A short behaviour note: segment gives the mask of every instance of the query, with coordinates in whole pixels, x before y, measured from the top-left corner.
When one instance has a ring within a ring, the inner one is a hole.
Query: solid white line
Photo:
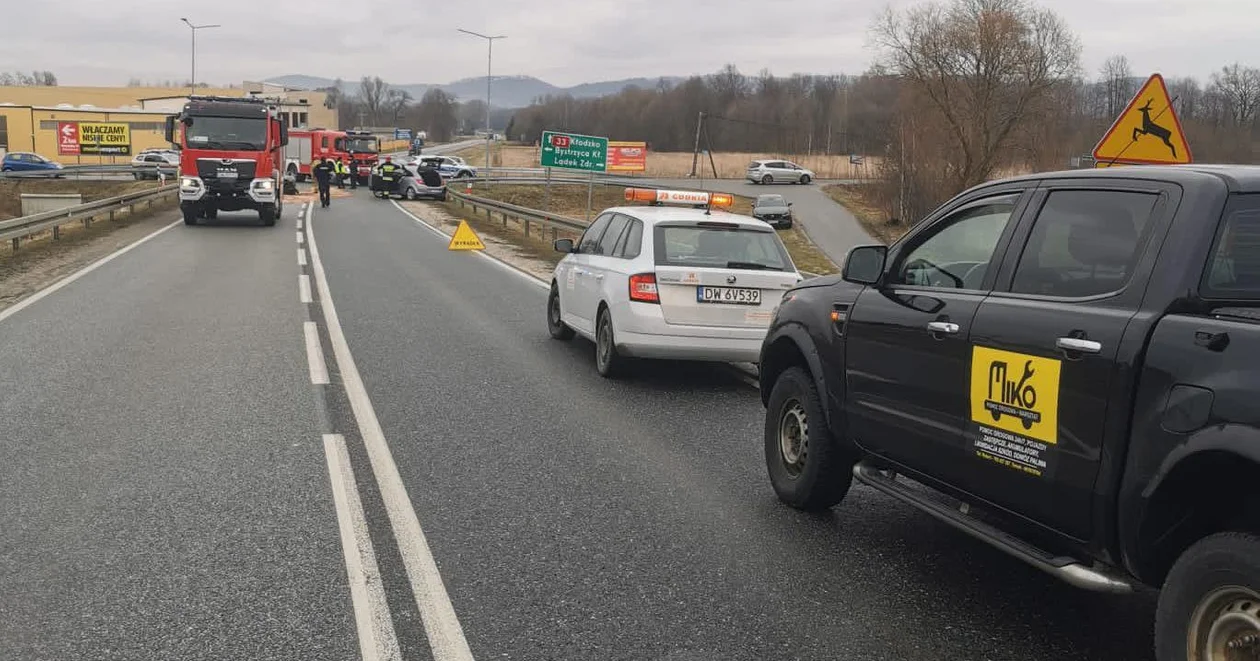
[[[312,303],[312,297],[311,286],[309,276],[305,274],[301,274],[298,281],[299,287],[299,297],[301,303]]]
[[[325,434],[323,438],[353,606],[363,661],[401,661],[401,655],[366,521],[344,437],[339,434]]]
[[[548,282],[511,264],[497,258],[482,251],[470,251],[515,275],[521,277],[532,284],[538,285],[546,291],[550,288]],[[403,207],[395,200],[390,200],[394,207],[409,217],[415,222],[428,229],[445,240],[449,242],[450,237],[439,229],[422,220]]]
[[[0,312],[0,321],[3,321],[25,308],[59,290],[118,257],[136,248],[179,224],[182,220],[177,220],[108,255],[75,272]]]
[[[299,231],[297,232],[296,233],[296,240],[298,244],[302,244],[304,241],[304,237],[303,232]]]
[[[388,444],[358,370],[338,319],[313,231],[311,214],[307,213],[307,231],[311,234],[310,249],[312,266],[324,316],[333,348],[334,357],[342,377],[342,381],[375,475],[423,623],[434,661],[472,661],[473,657],[410,499],[400,476]]]
[[[316,323],[308,320],[304,325],[304,332],[308,361],[308,365],[311,382],[316,385],[324,385],[330,383],[325,359],[318,335],[318,329]]]
[[[307,258],[305,250],[301,248],[297,248],[297,255],[298,265],[304,267],[307,265]]]

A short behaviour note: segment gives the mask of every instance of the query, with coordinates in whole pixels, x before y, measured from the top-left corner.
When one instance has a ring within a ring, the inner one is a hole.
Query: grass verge
[[[868,233],[886,244],[890,244],[901,238],[906,232],[908,228],[901,224],[890,222],[885,212],[869,199],[869,187],[858,185],[834,184],[823,187],[824,192],[833,200],[850,211]]]

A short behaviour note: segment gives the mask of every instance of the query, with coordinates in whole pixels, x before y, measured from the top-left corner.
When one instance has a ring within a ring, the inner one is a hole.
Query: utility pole
[[[693,178],[697,176],[697,168],[700,148],[700,144],[705,114],[702,110],[698,114],[697,126],[693,151],[693,161],[689,177]]]
[[[179,19],[189,26],[191,31],[191,65],[190,88],[190,96],[195,95],[196,83],[196,35],[198,30],[205,29],[209,29],[221,27],[221,25],[217,24],[195,25],[186,18]]]
[[[488,49],[487,72],[486,117],[486,174],[488,178],[491,165],[491,151],[493,134],[491,128],[491,104],[492,56],[493,40],[506,38],[506,35],[499,35],[491,36],[463,29],[456,28],[460,32],[487,40]]]

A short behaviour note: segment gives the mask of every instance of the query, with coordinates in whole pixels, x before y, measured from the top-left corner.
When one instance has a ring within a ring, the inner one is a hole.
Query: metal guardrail
[[[531,237],[531,224],[537,224],[545,234],[546,229],[551,228],[551,240],[555,240],[561,230],[581,234],[588,226],[587,221],[524,207],[456,191],[448,186],[447,194],[454,199],[461,208],[471,208],[474,214],[484,210],[487,220],[492,221],[497,212],[505,226],[510,218],[521,224],[526,235]],[[808,279],[820,277],[819,274],[797,270],[801,275]],[[606,182],[605,185],[622,185]],[[494,180],[506,183],[508,180]],[[587,183],[585,179],[579,183]],[[552,183],[557,183],[553,177]],[[528,181],[536,183],[533,179]]]
[[[146,209],[151,207],[154,202],[169,195],[177,195],[178,187],[175,183],[158,188],[135,192],[70,207],[20,217],[8,220],[0,221],[0,240],[11,240],[13,249],[18,250],[21,240],[41,231],[52,229],[54,239],[60,239],[60,226],[76,221],[82,222],[87,228],[95,217],[107,214],[112,221],[115,213],[124,209],[134,210],[136,206],[143,204]]]
[[[179,167],[174,164],[152,167],[137,167],[131,164],[126,164],[76,165],[69,165],[57,170],[44,170],[0,172],[0,179],[41,179],[64,178],[82,178],[90,176],[123,175],[131,176],[137,173],[151,174],[159,171],[164,172],[168,177],[174,177]]]

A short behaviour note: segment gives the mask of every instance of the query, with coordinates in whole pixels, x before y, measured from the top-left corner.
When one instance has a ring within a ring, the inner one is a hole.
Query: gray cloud
[[[495,44],[495,75],[530,74],[559,85],[629,77],[709,73],[730,62],[746,72],[860,73],[876,59],[867,38],[872,18],[889,3],[879,0],[549,0],[541,4],[511,0],[482,0],[476,3],[219,0],[213,3],[189,4],[163,0],[3,0],[5,27],[0,43],[0,69],[51,69],[67,84],[119,85],[130,79],[186,79],[189,65],[189,31],[178,18],[224,26],[198,35],[198,79],[226,83],[294,72],[349,79],[372,73],[397,83],[444,82],[485,73],[485,43],[455,31],[456,26],[510,37]],[[1082,39],[1084,72],[1093,76],[1107,56],[1125,53],[1137,75],[1159,70],[1167,76],[1193,75],[1202,78],[1234,60],[1258,66],[1253,36],[1260,32],[1260,15],[1253,0],[1051,0],[1043,3],[1061,14]],[[893,6],[908,6],[913,0],[893,0]]]

